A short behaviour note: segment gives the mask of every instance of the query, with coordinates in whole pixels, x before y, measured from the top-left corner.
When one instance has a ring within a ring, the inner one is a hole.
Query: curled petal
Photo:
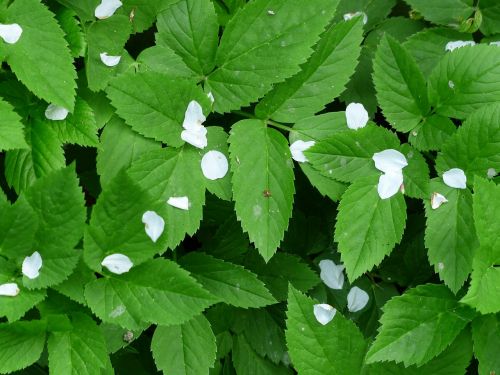
[[[367,293],[363,290],[355,286],[353,287],[352,287],[348,294],[347,298],[348,302],[348,310],[351,312],[356,312],[362,310],[367,304],[369,300],[369,297]]]
[[[377,188],[378,194],[381,199],[387,199],[395,195],[400,189],[403,183],[403,175],[401,171],[386,173],[380,176],[379,181]]]
[[[340,290],[342,289],[344,282],[344,272],[343,274],[344,266],[342,265],[336,265],[333,261],[329,260],[321,260],[319,264],[320,270],[321,270],[320,275],[321,280],[331,289]]]
[[[467,182],[466,176],[463,170],[458,168],[453,168],[443,173],[443,180],[446,185],[453,188],[464,189],[466,189],[466,180]]]
[[[15,283],[6,283],[0,285],[0,296],[4,296],[13,297],[17,296],[19,294],[20,290],[17,284]]]
[[[444,203],[448,202],[448,201],[445,196],[442,195],[436,192],[434,192],[431,197],[431,207],[432,209],[436,209],[438,208]]]
[[[101,265],[107,268],[111,272],[117,274],[122,274],[127,272],[133,267],[133,263],[128,256],[122,254],[116,253],[105,257],[101,263]]]
[[[168,204],[174,207],[184,210],[188,210],[189,208],[189,200],[187,196],[182,196],[184,197],[171,197],[167,200],[167,204]]]
[[[155,212],[153,211],[146,211],[142,217],[142,221],[145,225],[145,231],[152,241],[156,242],[163,232],[165,224],[164,219]]]
[[[375,167],[379,170],[385,173],[389,173],[393,172],[400,171],[408,165],[407,161],[404,155],[400,152],[396,150],[392,149],[388,149],[374,154],[372,158],[375,163]]]
[[[476,43],[473,41],[463,41],[459,40],[457,41],[451,41],[446,44],[445,49],[447,51],[452,51],[458,48],[460,48],[466,46],[474,46]]]
[[[369,119],[368,113],[362,104],[358,103],[350,103],[346,108],[346,112],[345,112],[347,123],[348,128],[355,130],[361,128],[365,127]]]
[[[41,255],[36,251],[32,254],[33,255],[27,257],[23,260],[22,267],[22,271],[23,275],[30,279],[34,279],[38,277],[43,263]]]
[[[52,104],[51,104],[46,108],[45,113],[45,117],[50,120],[56,121],[60,121],[65,120],[68,115],[69,111],[63,107]]]
[[[359,16],[363,16],[363,24],[366,24],[368,21],[368,17],[366,13],[359,11],[352,13],[347,13],[343,15],[344,22],[345,21],[347,21]]]
[[[120,60],[121,60],[121,56],[111,56],[104,52],[105,53],[100,53],[100,58],[104,65],[108,66],[109,67],[113,67],[119,64]]]
[[[12,24],[0,24],[0,36],[4,41],[5,42],[9,44],[15,44],[19,40],[21,36],[23,31],[22,27],[19,24],[16,23]]]
[[[206,153],[203,157],[201,161],[201,166],[203,174],[207,179],[211,180],[215,180],[223,178],[227,174],[229,167],[228,162],[226,157],[223,153],[213,150]]]
[[[308,161],[306,157],[303,152],[315,145],[315,141],[307,141],[297,140],[290,145],[290,150],[293,160],[297,161],[298,162],[306,162]]]
[[[334,317],[336,313],[336,309],[331,306],[332,305],[326,304],[315,304],[313,308],[313,311],[316,319],[320,324],[325,325],[329,323]]]
[[[196,101],[194,100],[189,103],[187,108],[185,112],[185,115],[182,127],[187,130],[192,130],[190,129],[196,130],[206,121],[206,117],[204,116],[202,106]]]
[[[116,11],[116,10],[122,6],[122,2],[118,0],[102,0],[100,4],[95,8],[95,17],[99,19],[105,19],[111,17]]]

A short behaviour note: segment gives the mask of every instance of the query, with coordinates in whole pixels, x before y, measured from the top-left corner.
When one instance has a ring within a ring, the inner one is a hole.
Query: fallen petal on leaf
[[[60,121],[65,120],[69,112],[68,110],[63,107],[52,104],[51,104],[46,108],[45,113],[45,117],[50,120],[56,121]]]
[[[389,173],[393,172],[400,171],[408,165],[407,161],[404,155],[398,151],[393,149],[388,149],[374,154],[372,158],[375,163],[375,167],[379,170],[385,173]]]
[[[403,183],[403,175],[401,171],[392,172],[386,173],[380,176],[379,181],[377,188],[378,194],[381,199],[387,199],[395,195],[400,189]]]
[[[443,180],[446,185],[453,188],[466,189],[466,176],[463,170],[458,168],[453,168],[443,173]]]
[[[448,202],[448,201],[445,196],[442,195],[436,192],[434,192],[431,197],[431,207],[432,209],[436,209],[438,208],[444,203]]]
[[[363,290],[358,287],[354,286],[355,287],[352,287],[348,294],[347,298],[348,302],[348,310],[351,312],[356,312],[362,310],[367,304],[369,300],[369,297],[367,293]]]
[[[168,204],[174,207],[184,210],[188,210],[189,208],[189,200],[187,196],[182,196],[184,197],[171,197],[167,200],[167,204]]]
[[[320,275],[321,280],[331,289],[340,290],[342,289],[344,282],[344,272],[343,274],[344,266],[342,265],[337,265],[331,260],[321,260],[319,264],[320,270],[321,270]]]
[[[292,159],[298,162],[306,162],[308,161],[306,157],[303,152],[312,147],[315,145],[315,141],[307,141],[297,140],[290,145],[290,150],[292,157]]]
[[[362,104],[358,103],[350,103],[346,108],[346,112],[345,112],[347,123],[348,128],[355,130],[361,128],[365,127],[369,119],[368,113]]]
[[[20,291],[19,286],[15,283],[6,283],[0,285],[0,296],[5,296],[14,297],[18,295]]]
[[[197,148],[204,149],[208,144],[207,134],[207,130],[204,126],[200,125],[195,128],[186,129],[181,132],[181,139],[186,142]]]
[[[36,251],[32,254],[32,255],[25,258],[22,264],[22,271],[23,275],[30,279],[34,279],[38,277],[40,273],[39,272],[42,267],[42,263],[43,264],[41,255]]]
[[[184,120],[182,125],[184,129],[189,130],[191,129],[196,130],[206,121],[206,117],[204,116],[202,107],[198,102],[193,100],[189,103],[187,108],[185,114]]]
[[[110,56],[105,52],[100,54],[100,58],[104,65],[105,65],[109,67],[113,67],[119,64],[120,60],[121,60],[121,56]]]
[[[18,24],[14,23],[15,24],[0,24],[0,36],[6,43],[11,44],[15,44],[19,40],[21,36],[23,31],[22,27]]]
[[[145,225],[145,230],[146,234],[150,237],[153,242],[156,242],[163,232],[165,224],[164,219],[155,212],[153,211],[146,211],[142,217],[142,221]]]
[[[466,46],[474,46],[476,43],[473,41],[463,41],[459,40],[457,41],[451,41],[446,44],[445,49],[447,51],[452,51],[458,48],[460,48]]]
[[[107,268],[111,272],[117,274],[122,274],[127,272],[133,267],[133,263],[128,256],[122,254],[116,253],[105,257],[101,263],[101,265]]]
[[[95,17],[99,19],[105,19],[110,17],[114,14],[116,10],[122,6],[122,2],[118,0],[102,0],[100,4],[95,8]]]
[[[343,17],[344,21],[348,21],[354,18],[359,16],[363,16],[363,24],[366,24],[368,21],[368,17],[365,12],[358,11],[357,12],[349,13],[344,14]]]
[[[211,180],[215,180],[223,178],[227,174],[229,167],[228,162],[226,157],[223,153],[213,150],[206,153],[203,157],[201,161],[201,166],[203,174],[207,179]]]
[[[336,313],[336,309],[331,306],[332,305],[326,304],[315,304],[313,308],[313,311],[316,319],[320,324],[325,325],[329,323],[334,317]]]

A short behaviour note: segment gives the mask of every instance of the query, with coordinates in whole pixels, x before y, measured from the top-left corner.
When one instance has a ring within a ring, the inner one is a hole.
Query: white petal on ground
[[[494,178],[497,174],[497,171],[493,168],[489,168],[487,171],[487,177],[490,179]]]
[[[331,260],[326,260],[320,260],[319,266],[321,271],[320,276],[321,279],[329,288],[337,290],[341,290],[343,286],[344,282],[344,272],[343,274],[344,266],[342,265],[337,265]]]
[[[15,283],[6,283],[0,285],[0,296],[4,296],[13,297],[17,296],[19,294],[20,290],[17,284]]]
[[[0,36],[4,41],[5,42],[9,44],[15,44],[19,40],[21,36],[23,31],[22,27],[18,24],[14,23],[15,24],[0,24]]]
[[[328,304],[315,304],[313,308],[313,311],[316,319],[320,324],[325,325],[329,323],[334,317],[336,313],[336,309],[334,308]]]
[[[99,19],[105,19],[111,17],[116,11],[116,10],[122,6],[122,2],[118,0],[102,0],[100,4],[95,8],[95,17]]]
[[[42,267],[43,263],[41,255],[36,251],[32,254],[32,255],[25,258],[22,264],[22,271],[23,275],[30,279],[34,279],[38,277],[40,273],[39,272]]]
[[[201,106],[197,101],[194,100],[189,103],[187,108],[185,112],[185,115],[182,127],[187,130],[196,129],[202,125],[206,120],[206,118],[203,114],[203,110]]]
[[[167,200],[167,204],[168,204],[179,209],[186,210],[190,209],[189,208],[189,200],[187,196],[182,196],[184,197],[171,197]]]
[[[50,120],[56,121],[60,121],[65,120],[68,115],[69,111],[63,107],[52,104],[49,104],[45,111],[45,117]]]
[[[121,60],[121,56],[111,56],[106,52],[102,53],[100,53],[100,58],[104,65],[105,65],[109,67],[113,67],[119,64],[120,60]]]
[[[145,225],[145,231],[152,241],[156,242],[163,232],[165,224],[164,219],[155,212],[153,211],[146,211],[142,217],[142,221]]]
[[[369,119],[368,113],[364,107],[362,103],[350,103],[346,108],[346,112],[345,112],[347,123],[348,128],[355,130],[361,128],[365,127]]]
[[[200,125],[194,128],[186,129],[181,132],[181,139],[186,142],[198,148],[203,149],[208,145],[207,130],[204,126]]]
[[[363,16],[363,24],[366,24],[368,21],[368,17],[365,12],[357,11],[357,12],[349,13],[344,14],[343,17],[344,21],[348,21],[352,19],[353,18],[360,16]]]
[[[463,41],[459,40],[457,41],[451,41],[446,44],[445,49],[447,51],[452,51],[458,48],[460,48],[466,46],[474,46],[476,43],[473,41]]]
[[[203,157],[201,161],[201,166],[203,174],[207,179],[211,180],[215,180],[223,178],[227,174],[229,167],[228,162],[226,157],[223,153],[213,150],[206,153]]]
[[[466,176],[463,170],[462,170],[458,168],[453,168],[443,173],[443,180],[446,185],[453,188],[466,189]]]
[[[308,161],[306,157],[303,152],[315,145],[315,141],[307,141],[297,140],[290,145],[290,150],[293,160],[297,161],[298,162],[306,162]]]
[[[381,175],[378,184],[377,189],[380,199],[387,199],[397,194],[400,190],[403,183],[403,176],[402,171],[396,171],[394,172],[389,172]]]
[[[133,263],[127,255],[116,253],[105,257],[101,263],[101,265],[107,268],[111,272],[117,274],[122,274],[127,272],[133,267]]]
[[[408,165],[407,161],[404,155],[398,151],[393,149],[388,149],[374,154],[372,158],[375,163],[375,167],[379,170],[385,173],[400,171]]]
[[[434,192],[431,197],[431,207],[432,209],[436,209],[438,208],[444,203],[448,202],[447,198],[441,194],[440,193]]]
[[[348,304],[348,310],[351,312],[356,312],[362,310],[367,304],[369,300],[369,297],[367,293],[363,290],[355,286],[353,287],[352,287],[348,294],[347,298]]]

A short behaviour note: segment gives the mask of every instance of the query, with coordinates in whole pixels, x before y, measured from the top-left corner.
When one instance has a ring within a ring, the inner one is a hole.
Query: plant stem
[[[292,128],[290,127],[279,123],[271,120],[267,120],[267,123],[272,126],[286,131],[289,132],[293,131],[292,130]]]

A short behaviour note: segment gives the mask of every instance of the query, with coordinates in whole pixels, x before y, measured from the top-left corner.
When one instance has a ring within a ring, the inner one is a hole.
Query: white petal
[[[6,283],[0,285],[0,296],[5,296],[14,297],[18,295],[20,291],[19,286],[15,283]]]
[[[121,56],[111,56],[104,52],[105,53],[100,53],[100,58],[104,65],[108,66],[109,67],[113,67],[119,64],[120,60],[121,60]]]
[[[434,192],[431,197],[431,207],[432,209],[436,209],[438,208],[444,203],[448,202],[448,201],[445,196],[442,195],[436,192]]]
[[[201,106],[198,102],[193,100],[189,103],[187,108],[185,112],[185,115],[182,127],[187,130],[193,129],[197,129],[205,122],[206,118],[203,114],[203,110]]]
[[[497,171],[493,168],[489,168],[487,171],[487,177],[491,179],[495,177],[497,175]]]
[[[342,289],[344,282],[344,272],[343,274],[344,266],[342,265],[336,265],[333,261],[329,260],[321,260],[319,264],[320,270],[321,270],[320,275],[321,280],[331,289],[340,290]]]
[[[407,161],[404,155],[398,151],[393,149],[388,149],[374,154],[372,158],[375,163],[375,167],[379,170],[385,173],[400,171],[408,165]]]
[[[362,103],[350,103],[346,108],[346,112],[345,112],[347,123],[348,128],[355,130],[361,128],[365,127],[369,119],[368,113],[364,107]]]
[[[366,24],[368,20],[366,13],[359,11],[352,13],[347,13],[343,15],[344,21],[346,21],[351,20],[351,19],[362,15],[363,17],[363,24]]]
[[[167,200],[167,204],[168,204],[174,207],[184,210],[188,210],[189,208],[189,200],[187,196],[182,196],[184,197],[171,197]]]
[[[101,265],[107,268],[111,272],[117,274],[122,274],[128,272],[133,266],[133,264],[129,257],[122,254],[116,253],[105,257],[101,263]]]
[[[23,275],[30,279],[34,279],[38,277],[39,276],[39,272],[42,267],[43,262],[42,261],[41,255],[36,251],[30,256],[25,258],[22,264],[22,271]]]
[[[122,6],[122,2],[118,0],[102,0],[100,4],[95,9],[95,17],[99,19],[105,19],[112,16],[115,12],[116,10]]]
[[[498,46],[500,46],[500,41],[493,41],[495,42],[490,42],[489,45]]]
[[[215,180],[223,178],[227,174],[229,167],[228,162],[226,157],[223,153],[213,150],[206,153],[203,157],[201,162],[201,166],[203,174],[207,179],[211,180]]]
[[[297,161],[298,162],[306,162],[308,161],[306,157],[303,153],[305,151],[315,145],[315,141],[307,141],[297,140],[290,145],[290,150],[293,160]]]
[[[207,137],[207,130],[204,126],[200,125],[199,126],[185,130],[181,131],[181,139],[197,148],[203,149],[207,146],[208,142]]]
[[[369,300],[369,297],[367,293],[363,290],[355,286],[349,291],[347,298],[348,302],[348,310],[351,312],[356,312],[362,310],[367,304]]]
[[[336,313],[336,309],[334,308],[328,304],[315,304],[313,308],[313,311],[316,319],[320,324],[325,325],[329,323],[334,317]]]
[[[445,49],[447,51],[452,51],[458,48],[460,48],[466,46],[474,46],[476,43],[473,41],[463,41],[459,40],[457,41],[451,41],[446,44]]]
[[[213,92],[209,92],[207,95],[207,96],[211,102],[213,104],[215,101],[215,99],[212,93]]]
[[[164,219],[155,212],[153,211],[146,211],[142,217],[142,221],[145,225],[145,230],[146,234],[150,237],[153,242],[156,242],[163,232],[165,224]]]
[[[446,185],[453,188],[466,189],[466,176],[463,170],[462,170],[458,168],[453,168],[443,173],[443,180]]]
[[[397,194],[401,187],[403,183],[403,175],[401,171],[397,171],[395,172],[391,172],[383,174],[380,176],[377,188],[378,194],[381,199],[387,199]]]
[[[21,36],[23,31],[22,27],[18,24],[14,23],[15,24],[0,24],[0,36],[6,43],[10,44],[14,44],[19,40]]]
[[[68,115],[69,111],[63,107],[52,104],[51,104],[46,108],[45,113],[45,117],[50,120],[59,121],[66,119],[67,115]]]

